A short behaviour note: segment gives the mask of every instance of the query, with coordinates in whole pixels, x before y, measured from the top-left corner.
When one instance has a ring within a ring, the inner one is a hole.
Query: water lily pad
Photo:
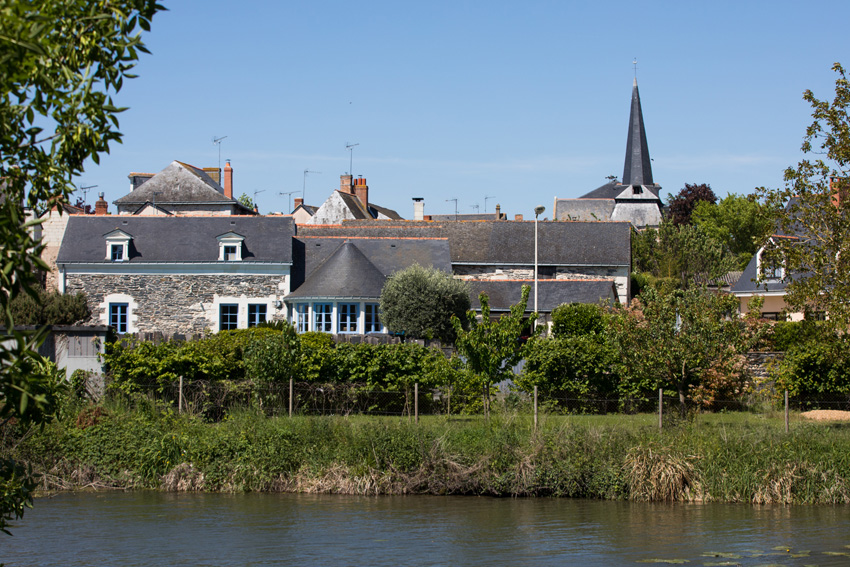
[[[850,558],[850,552],[840,551],[824,551],[823,553],[824,555],[835,556],[849,556]]]
[[[689,560],[683,559],[662,559],[655,558],[651,559],[637,560],[638,563],[654,563],[675,564],[680,564],[689,563]]]
[[[732,566],[741,565],[737,562],[733,561],[725,561],[723,562],[707,562],[702,564],[706,567],[717,567]]]

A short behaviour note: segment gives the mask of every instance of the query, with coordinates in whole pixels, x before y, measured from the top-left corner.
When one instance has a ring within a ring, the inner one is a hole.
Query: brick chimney
[[[105,193],[101,192],[98,199],[95,204],[95,215],[103,216],[108,214],[108,203],[104,198],[104,194]]]
[[[354,185],[352,186],[353,194],[359,198],[364,207],[368,209],[368,186],[366,183],[366,178],[361,177],[354,180]]]
[[[353,176],[349,174],[340,176],[340,186],[339,191],[345,193],[354,194],[352,182]]]
[[[515,216],[514,220],[517,221],[523,221],[523,215],[521,214],[515,214]]]
[[[419,221],[424,220],[424,199],[420,197],[415,197],[417,198],[413,198],[414,204],[414,216],[413,220],[417,220]]]
[[[206,167],[202,170],[213,179],[216,183],[221,184],[221,169],[217,167]]]
[[[294,206],[293,211],[303,204],[303,198],[295,198],[294,201]]]
[[[839,208],[843,202],[848,198],[848,184],[842,177],[830,177],[829,182],[830,194],[831,192],[833,205]]]
[[[230,160],[228,159],[224,168],[224,196],[231,199],[233,198],[233,188],[232,184],[233,178],[233,172],[232,168],[230,164]]]

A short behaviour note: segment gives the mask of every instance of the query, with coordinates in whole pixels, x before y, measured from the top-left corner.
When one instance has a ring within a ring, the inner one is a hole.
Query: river
[[[68,493],[38,500],[22,521],[16,522],[12,537],[0,535],[0,561],[9,566],[139,566],[168,565],[223,566],[309,565],[360,566],[433,565],[494,566],[628,565],[679,562],[695,565],[850,565],[850,506],[764,506],[709,504],[650,504],[584,500],[414,496],[396,497],[284,494],[186,494],[135,492],[130,493]]]

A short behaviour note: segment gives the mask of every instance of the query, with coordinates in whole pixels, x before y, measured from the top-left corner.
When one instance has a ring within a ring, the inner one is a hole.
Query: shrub
[[[604,333],[606,324],[603,309],[600,305],[594,304],[572,303],[559,305],[552,313],[553,333],[555,337],[568,337],[595,334],[599,335]]]

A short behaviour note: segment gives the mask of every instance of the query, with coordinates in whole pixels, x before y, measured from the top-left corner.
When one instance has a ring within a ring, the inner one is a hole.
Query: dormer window
[[[129,244],[132,239],[131,235],[117,228],[104,236],[106,243],[106,255],[105,260],[113,262],[125,262],[129,260]]]
[[[244,236],[233,232],[228,232],[217,237],[219,244],[219,261],[232,262],[237,262],[242,260],[242,251]]]
[[[763,248],[759,251],[757,261],[758,269],[761,279],[768,281],[781,281],[785,276],[785,271],[783,259],[776,256],[777,252]]]

